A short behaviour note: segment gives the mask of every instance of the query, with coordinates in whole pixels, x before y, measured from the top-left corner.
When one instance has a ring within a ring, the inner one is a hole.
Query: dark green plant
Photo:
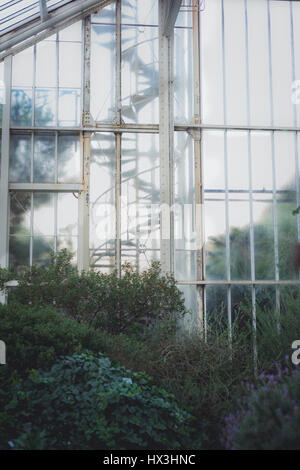
[[[4,440],[10,441],[11,446],[27,449],[40,443],[40,445],[49,449],[184,449],[189,441],[191,430],[191,416],[180,408],[172,395],[150,383],[150,378],[143,373],[134,373],[122,367],[113,367],[109,360],[100,354],[95,355],[89,351],[81,354],[62,358],[47,372],[33,371],[28,379],[15,387],[11,401],[5,407],[5,412],[10,418],[6,424],[4,435],[2,433],[2,446],[6,445]]]
[[[135,272],[129,264],[123,266],[121,278],[115,270],[110,274],[105,274],[93,271],[79,273],[71,264],[72,255],[65,250],[63,250],[57,254],[52,256],[51,262],[46,266],[34,266],[25,270],[24,274],[19,276],[19,287],[11,294],[11,298],[23,304],[40,305],[54,305],[66,315],[76,319],[80,322],[84,321],[96,327],[101,327],[114,334],[124,331],[143,332],[146,327],[152,327],[158,323],[165,328],[166,333],[176,330],[177,320],[186,313],[183,295],[177,287],[173,276],[168,274],[162,275],[159,263],[153,262],[150,268],[140,273]]]
[[[250,392],[244,399],[239,401],[237,409],[234,414],[230,414],[226,419],[226,424],[223,431],[223,441],[226,448],[234,450],[300,450],[300,374],[298,370],[294,370],[291,374],[289,367],[281,368],[278,364],[276,373],[267,376],[261,375],[257,385],[247,385]]]

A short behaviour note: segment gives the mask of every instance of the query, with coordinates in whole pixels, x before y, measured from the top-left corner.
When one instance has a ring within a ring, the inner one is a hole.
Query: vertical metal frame
[[[255,270],[255,252],[254,229],[253,206],[253,192],[252,169],[252,153],[251,130],[247,130],[248,156],[249,187],[250,220],[250,259],[251,281],[254,282],[256,277]],[[250,84],[249,67],[249,42],[248,19],[248,0],[244,0],[245,33],[245,41],[246,73],[246,88],[247,110],[247,125],[250,126],[251,120]],[[256,289],[255,284],[252,284],[251,289],[252,315],[253,338],[254,358],[255,369],[257,365],[257,354],[256,331]]]
[[[195,189],[194,193],[196,242],[196,271],[197,281],[204,281],[204,243],[203,220],[203,189],[202,166],[201,143],[201,129],[191,133],[194,141],[194,179]],[[192,16],[193,22],[193,80],[194,102],[194,111],[193,124],[201,124],[201,86],[200,63],[200,14],[198,6],[198,1],[194,0]],[[206,336],[205,301],[205,285],[196,285],[197,311],[195,321],[196,328],[200,330],[204,330]]]
[[[224,164],[225,186],[225,210],[226,232],[226,277],[227,281],[231,281],[230,254],[230,236],[229,213],[229,203],[228,180],[228,162],[227,129],[224,129]],[[223,86],[224,119],[224,126],[228,125],[227,124],[227,104],[226,81],[226,71],[225,48],[226,47],[225,40],[225,25],[224,4],[224,0],[222,0],[221,7],[222,13],[221,17],[222,29],[222,64]],[[229,283],[226,288],[227,288],[227,312],[229,332],[229,341],[231,344],[232,336],[232,325],[231,292],[231,286]]]
[[[79,199],[79,206],[78,243],[78,268],[80,271],[89,269],[90,265],[89,236],[90,227],[89,226],[90,220],[89,216],[90,212],[90,169],[91,147],[91,133],[83,131],[81,134],[82,150],[82,180],[84,189],[80,192]],[[84,19],[83,26],[84,30],[83,39],[83,58],[84,64],[83,71],[83,110],[82,117],[83,125],[87,124],[85,119],[89,119],[90,113],[90,69],[91,47],[91,20],[90,16]]]
[[[5,102],[3,105],[2,128],[1,157],[0,189],[0,216],[1,220],[0,229],[0,268],[8,268],[9,246],[9,216],[8,212],[9,208],[9,194],[8,189],[9,167],[10,130],[11,90],[12,66],[12,56],[7,56],[4,60],[4,73],[5,95]],[[4,293],[0,291],[0,303],[5,303],[6,297]]]
[[[274,240],[274,251],[275,273],[275,280],[279,282],[279,262],[278,239],[278,229],[277,206],[276,178],[275,159],[275,133],[273,129],[271,132],[271,143],[272,165],[273,196],[273,208]],[[270,106],[271,126],[274,127],[274,105],[273,82],[272,48],[271,27],[271,23],[270,0],[267,0],[268,29],[268,41],[269,63],[269,78],[270,100]],[[275,289],[276,295],[276,313],[278,320],[278,329],[279,327],[280,305],[280,292],[278,284]]]
[[[168,37],[163,34],[164,30],[164,20],[166,13],[167,3],[163,0],[159,0],[159,133],[160,155],[160,202],[161,206],[160,217],[161,266],[163,272],[170,272],[172,263],[174,266],[174,260],[171,264],[171,246],[174,246],[174,242],[171,244],[171,238],[175,235],[170,231],[171,225],[170,209],[172,204],[171,197],[171,180],[172,182],[171,173],[173,166],[171,162],[173,158],[173,141],[170,137],[174,130],[174,124],[172,121],[173,114],[170,107],[173,106],[173,84],[171,83],[172,71],[172,55],[173,57],[174,32]]]

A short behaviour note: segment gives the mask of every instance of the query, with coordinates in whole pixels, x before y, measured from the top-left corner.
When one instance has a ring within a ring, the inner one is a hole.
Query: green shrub
[[[265,376],[261,375],[258,385],[248,385],[249,390],[253,392],[247,398],[240,400],[237,411],[226,418],[226,423],[223,433],[223,441],[226,448],[234,450],[300,450],[300,374],[299,370],[294,370],[292,375],[287,367],[283,369],[278,365],[277,373]]]
[[[66,315],[81,321],[87,322],[96,327],[101,327],[112,333],[119,333],[124,331],[141,332],[145,331],[145,327],[153,326],[159,324],[164,327],[167,333],[176,329],[177,320],[186,313],[183,295],[177,287],[172,275],[162,275],[159,263],[152,263],[150,268],[140,273],[135,272],[129,264],[123,266],[121,278],[115,270],[110,274],[105,274],[93,271],[79,273],[70,263],[71,255],[65,250],[52,257],[51,262],[46,266],[35,266],[26,270],[19,280],[19,287],[10,294],[10,298],[27,305],[54,305]]]
[[[6,343],[6,347],[7,365],[1,366],[0,371],[3,374],[15,370],[22,375],[26,374],[30,369],[43,368],[56,362],[59,355],[70,355],[81,351],[88,348],[94,350],[98,350],[97,333],[91,328],[84,324],[80,324],[72,319],[66,318],[52,307],[27,306],[15,303],[7,305],[0,305],[0,339]]]
[[[16,386],[11,401],[5,406],[5,411],[11,419],[5,428],[5,438],[2,434],[2,440],[9,441],[13,447],[26,449],[39,446],[49,449],[178,449],[185,448],[189,439],[191,416],[178,406],[172,395],[150,384],[150,379],[143,373],[134,373],[122,367],[113,367],[110,361],[100,354],[95,355],[89,351],[81,354],[62,358],[48,372],[34,371],[27,380]]]

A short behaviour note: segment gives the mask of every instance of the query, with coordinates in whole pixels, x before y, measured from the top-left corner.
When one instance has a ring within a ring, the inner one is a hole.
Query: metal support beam
[[[41,21],[43,22],[44,21],[48,18],[48,12],[46,0],[39,0],[40,12]]]
[[[164,3],[164,7],[162,13],[161,23],[162,29],[162,35],[168,37],[172,35],[174,28],[175,23],[179,12],[182,1],[180,0],[165,0]]]
[[[197,281],[204,281],[204,246],[203,223],[203,193],[202,170],[201,145],[201,98],[200,75],[200,18],[198,8],[193,8],[193,67],[194,111],[193,124],[195,127],[188,131],[193,138],[194,142],[194,172],[195,190],[194,194],[195,214],[196,242],[196,269]],[[195,321],[195,327],[201,331],[206,331],[205,312],[205,295],[204,286],[200,284],[196,288],[197,296],[197,309]],[[194,0],[195,7],[198,1]],[[200,126],[197,130],[196,126]]]
[[[77,183],[9,183],[8,187],[10,191],[12,191],[39,192],[74,192],[74,193],[82,191],[84,188],[83,184]]]
[[[115,211],[116,213],[115,218],[115,264],[119,277],[121,274],[121,134],[117,132],[116,137],[116,153],[115,176]]]
[[[4,62],[4,86],[5,86],[2,123],[1,163],[0,184],[0,221],[1,219],[0,228],[0,268],[7,268],[9,260],[9,240],[8,236],[9,228],[9,196],[8,189],[9,167],[9,153],[10,133],[9,129],[10,121],[11,87],[12,61],[12,57],[8,56]],[[5,294],[0,292],[0,303],[5,303],[6,299]]]
[[[174,128],[172,107],[173,103],[172,59],[173,55],[173,34],[169,37],[164,36],[164,30],[165,20],[169,3],[163,0],[159,0],[159,93],[160,101],[159,120],[160,162],[160,202],[161,206],[160,219],[161,260],[162,272],[171,272],[173,263],[171,249],[172,244],[171,239],[174,235],[171,230],[171,213],[170,209],[173,203],[171,186],[173,182],[172,174],[173,168],[172,159],[173,161],[173,134]]]
[[[83,171],[83,189],[79,197],[79,231],[78,254],[78,268],[80,271],[89,269],[90,265],[89,240],[90,220],[89,221],[90,205],[90,169],[91,147],[91,133],[83,131],[82,136],[83,143],[82,147]],[[83,88],[83,119],[90,114],[90,66],[91,44],[91,21],[89,16],[84,21],[84,55]]]
[[[121,125],[122,121],[121,110],[122,106],[121,99],[122,101],[121,90],[121,81],[122,77],[121,70],[121,30],[122,32],[121,25],[121,0],[116,0],[116,61],[115,70],[116,74],[115,87],[115,114],[114,123],[117,125]]]

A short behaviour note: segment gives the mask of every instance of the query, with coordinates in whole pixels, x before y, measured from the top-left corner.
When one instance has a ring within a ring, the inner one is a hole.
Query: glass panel
[[[54,235],[54,195],[50,193],[33,193],[33,206],[34,210],[33,217],[33,235],[36,237]]]
[[[80,88],[81,84],[81,43],[59,43],[59,87],[64,88],[70,87],[71,88]]]
[[[31,211],[31,193],[21,192],[17,193],[11,193],[10,202],[10,235],[17,235],[22,237],[30,235]]]
[[[249,79],[250,97],[250,122],[254,125],[270,125],[270,90],[269,67],[268,32],[268,23],[267,2],[259,0],[252,0],[247,2],[248,26]]]
[[[174,33],[174,114],[174,118],[175,122],[182,123],[189,122],[192,120],[194,111],[193,80],[193,50],[192,46],[193,40],[193,33],[192,29],[180,28],[175,28]]]
[[[158,208],[160,193],[159,187],[160,183],[159,176],[159,139],[158,135],[145,134],[124,134],[122,141],[122,174],[121,178],[122,206],[122,262],[131,261],[139,270],[149,266],[151,260],[155,260],[159,259],[159,237]]]
[[[268,195],[263,195],[259,194],[254,197],[253,206],[254,236],[255,260],[255,275],[257,280],[267,279],[274,280],[275,273],[274,246],[273,199],[272,194]]]
[[[55,182],[55,135],[36,135],[34,141],[34,153],[33,172],[33,176],[34,182]]]
[[[231,289],[231,317],[232,323],[235,327],[234,331],[236,335],[248,333],[247,337],[244,336],[243,341],[247,342],[247,338],[249,342],[248,345],[252,350],[252,335],[249,336],[249,333],[252,332],[252,302],[251,287],[247,286],[243,286],[233,285]]]
[[[12,134],[10,138],[10,159],[9,180],[12,182],[30,182],[31,164],[31,137],[29,134],[17,135]]]
[[[249,227],[250,217],[249,196],[242,193],[238,194],[230,195],[229,206],[230,241],[230,256],[231,260],[230,264],[231,270],[231,278],[236,280],[243,279],[251,279],[250,262],[250,238]]]
[[[300,74],[300,30],[299,26],[300,22],[300,5],[299,3],[294,1],[292,5],[293,16],[294,22],[293,26],[294,34],[294,48],[295,70],[295,76],[296,80],[299,80]],[[299,125],[300,121],[300,107],[299,104],[296,108],[297,121],[296,125]]]
[[[17,274],[21,271],[24,266],[30,266],[30,237],[24,237],[18,236],[12,235],[14,236],[10,236],[9,243],[9,265],[13,272]]]
[[[248,150],[248,137],[246,132],[233,131],[227,133],[228,137],[227,141],[228,157],[228,186],[229,190],[240,190],[249,191],[249,173]]]
[[[276,306],[275,297],[275,287],[273,286],[261,285],[256,287],[255,292],[256,290],[256,296],[257,318],[259,322],[260,312],[265,312],[270,314],[275,313],[275,304]]]
[[[41,236],[37,237],[33,237],[32,265],[47,265],[50,261],[50,256],[54,251],[54,237],[44,237]]]
[[[13,89],[11,99],[11,125],[16,126],[32,126],[32,91],[24,89]]]
[[[12,71],[12,87],[31,87],[33,84],[33,69],[34,71],[33,62],[33,47],[31,47],[13,56]]]
[[[35,125],[43,127],[44,126],[54,126],[56,123],[56,93],[54,90],[38,89],[36,90],[35,117]]]
[[[115,247],[115,211],[114,207],[115,195],[115,137],[113,134],[99,133],[93,135],[91,142],[91,160],[90,183],[90,233],[91,263],[94,266],[107,265],[114,265]]]
[[[295,137],[294,133],[284,132],[275,132],[274,137],[275,150],[276,172],[276,186],[278,191],[295,191]]]
[[[293,266],[293,255],[294,247],[298,237],[297,228],[297,219],[292,213],[296,204],[295,193],[285,193],[287,194],[277,196],[277,208],[278,230],[279,270],[280,279],[294,279],[299,277]]]
[[[196,286],[192,285],[185,285],[181,286],[179,285],[180,290],[183,292],[185,301],[185,305],[187,309],[190,312],[184,318],[182,322],[183,326],[191,331],[194,331],[196,322],[197,310],[197,293]]]
[[[203,131],[202,138],[203,160],[203,166],[204,188],[206,192],[211,192],[211,190],[218,191],[223,191],[225,188],[224,163],[224,131]]]
[[[228,326],[227,303],[227,290],[226,286],[208,286],[205,288],[206,310],[206,317],[207,327],[208,333],[217,334],[217,333],[225,330]]]
[[[181,280],[196,280],[196,248],[194,191],[194,156],[193,141],[192,137],[185,133],[179,132],[175,132],[174,152],[175,180],[174,194],[176,209],[174,212],[175,222],[175,267],[176,279]]]
[[[291,52],[291,42],[289,2],[270,2],[271,20],[272,54],[273,87],[274,125],[284,126],[293,125],[293,106],[291,98],[292,71]]]
[[[80,120],[80,114],[81,110],[80,103],[80,90],[60,90],[59,95],[59,103],[58,126],[68,126],[72,127],[75,126],[79,126]]]
[[[115,2],[111,3],[113,4],[108,5],[103,8],[97,13],[92,15],[91,20],[92,18],[92,23],[101,23],[99,24],[106,23],[116,23],[115,6]],[[124,0],[122,3],[122,8],[124,4]]]
[[[57,219],[57,235],[60,237],[69,238],[77,235],[78,225],[78,201],[73,194],[69,194],[60,193],[58,196]]]
[[[224,5],[225,37],[225,51],[226,85],[227,119],[228,124],[247,124],[247,111],[246,107],[247,103],[246,94],[246,81],[245,40],[245,27],[244,2],[233,0],[225,0]]]
[[[252,187],[255,192],[272,192],[273,187],[272,164],[271,132],[259,132],[251,131],[251,149],[252,171]]]
[[[122,112],[124,118],[127,122],[144,123],[158,123],[159,105],[158,97],[159,93],[158,49],[158,28],[154,27],[150,27],[140,28],[124,26],[122,30]]]
[[[204,219],[205,227],[205,275],[208,280],[226,279],[226,239],[225,235],[226,231],[225,214],[225,208],[224,195],[219,195],[220,199],[207,201],[205,203]]]
[[[211,0],[205,3],[205,9],[200,13],[201,25],[200,36],[201,58],[201,78],[202,110],[203,122],[211,124],[224,124],[223,82],[222,59],[222,29],[221,4],[221,0]]]
[[[57,240],[57,250],[67,249],[69,252],[73,254],[71,261],[74,266],[77,262],[77,258],[78,238],[76,237],[58,237]]]
[[[225,187],[224,154],[224,131],[204,131],[202,139],[203,171],[205,197],[204,218],[205,246],[205,275],[207,279],[226,279],[226,239],[225,235],[226,231],[225,214]]]
[[[57,83],[57,78],[56,74],[57,70],[56,57],[56,43],[48,41],[43,41],[38,43],[36,47],[36,87],[55,87]]]
[[[58,140],[58,182],[65,183],[76,182],[80,182],[80,139],[78,135],[59,135]]]
[[[115,114],[115,72],[116,50],[115,33],[116,35],[116,27],[111,25],[98,25],[92,24],[91,41],[91,81],[90,85],[91,93],[91,114],[96,121],[113,121]],[[100,10],[105,16],[107,8]],[[99,21],[102,20],[102,13],[99,17]]]
[[[64,30],[59,31],[59,40],[62,41],[78,41],[80,42],[82,38],[82,23],[83,22],[79,21],[66,28],[62,29]]]
[[[122,0],[122,22],[124,23],[146,25],[158,25],[158,0],[145,0],[141,3],[140,1],[136,0]]]

